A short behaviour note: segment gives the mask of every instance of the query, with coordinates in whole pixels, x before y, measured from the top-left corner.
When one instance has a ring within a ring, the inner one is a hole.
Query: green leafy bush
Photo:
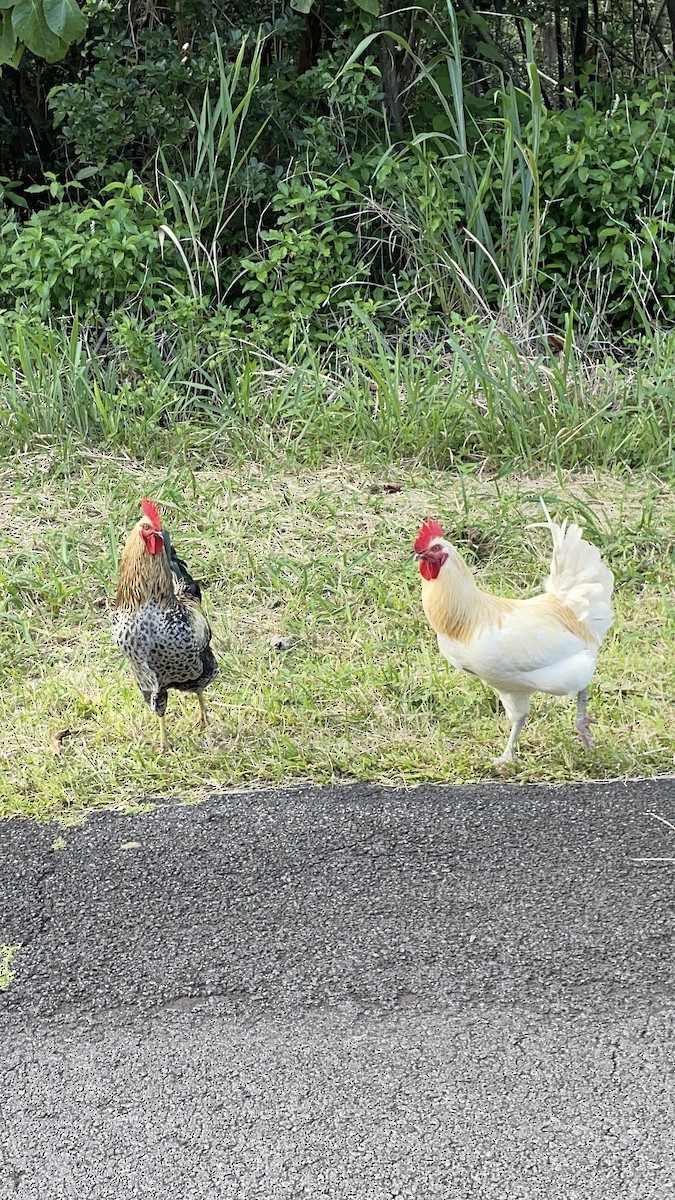
[[[280,182],[271,207],[277,218],[275,227],[262,232],[260,251],[242,259],[240,265],[243,272],[241,310],[251,308],[257,311],[259,319],[288,345],[292,345],[298,333],[309,325],[321,324],[320,313],[328,306],[331,317],[349,305],[370,273],[369,265],[358,257],[358,237],[344,217],[350,188],[344,181],[297,177]]]
[[[80,79],[52,89],[48,99],[55,123],[73,156],[87,164],[101,164],[105,172],[125,170],[131,165],[138,171],[155,154],[160,144],[167,148],[186,145],[192,124],[189,103],[197,100],[204,82],[212,72],[213,52],[208,55],[208,39],[202,39],[202,50],[188,63],[184,61],[172,30],[167,26],[140,30],[134,42],[120,34],[112,15],[110,20],[91,42],[90,53],[94,62]],[[116,36],[105,35],[109,24]]]
[[[615,326],[633,326],[636,316],[649,327],[654,318],[675,318],[675,207],[673,189],[675,174],[675,124],[670,97],[661,82],[649,81],[640,95],[615,98],[608,110],[598,111],[589,98],[560,113],[547,113],[542,122],[539,173],[543,220],[540,282],[545,289],[561,288],[565,305],[579,307],[585,293]]]
[[[168,283],[182,281],[183,276],[178,266],[169,261],[162,262],[158,232],[163,217],[145,199],[143,188],[129,177],[126,181],[107,185],[102,192],[103,200],[92,199],[82,207],[62,200],[22,221],[10,214],[0,229],[0,302],[6,309],[22,304],[34,309],[42,316],[71,312],[107,314],[131,298],[141,301],[144,308],[152,310]]]

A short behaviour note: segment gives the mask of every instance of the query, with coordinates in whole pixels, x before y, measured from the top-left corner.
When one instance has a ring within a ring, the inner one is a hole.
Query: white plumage
[[[611,603],[614,581],[613,572],[603,563],[599,550],[583,538],[581,529],[576,523],[568,524],[566,519],[561,526],[552,521],[546,507],[542,502],[553,543],[553,553],[550,571],[545,583],[545,590],[570,607],[580,621],[585,621],[601,641],[613,622]]]
[[[591,748],[590,718],[586,711],[586,690],[594,672],[600,645],[613,620],[611,601],[614,578],[595,547],[584,539],[578,524],[556,524],[543,506],[554,546],[551,565],[544,592],[524,600],[493,596],[478,589],[470,569],[451,544],[443,538],[440,526],[435,522],[424,523],[415,545],[422,575],[422,596],[425,613],[437,636],[440,651],[453,666],[476,675],[496,690],[513,725],[500,765],[516,758],[516,746],[534,692],[577,698],[577,730],[585,746]]]

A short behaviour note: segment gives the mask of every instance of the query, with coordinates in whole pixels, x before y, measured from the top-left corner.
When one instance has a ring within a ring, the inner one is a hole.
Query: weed
[[[20,949],[19,945],[0,944],[0,992],[5,991],[9,988],[15,976],[16,972],[12,965],[16,954]]]
[[[46,326],[18,317],[0,333],[0,448],[58,444],[60,464],[77,455],[79,443],[159,463],[191,453],[210,465],[246,457],[263,463],[271,454],[316,466],[331,457],[356,458],[369,467],[408,460],[437,469],[477,463],[491,470],[585,469],[590,462],[599,470],[641,469],[671,477],[675,469],[675,336],[657,335],[631,363],[591,359],[576,348],[570,321],[561,354],[554,354],[531,322],[507,330],[501,317],[448,332],[444,340],[426,346],[413,333],[391,344],[364,313],[354,308],[351,326],[343,328],[330,354],[303,342],[284,360],[257,346],[225,337],[220,349],[204,357],[198,341],[177,324],[150,372],[146,364],[132,365],[139,331],[101,358],[79,324]]]

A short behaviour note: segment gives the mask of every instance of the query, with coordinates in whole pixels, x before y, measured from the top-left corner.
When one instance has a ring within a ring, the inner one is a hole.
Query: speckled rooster
[[[160,721],[160,752],[169,750],[165,727],[165,717],[169,687],[196,693],[200,707],[200,729],[206,726],[206,713],[203,692],[218,672],[217,662],[210,647],[211,629],[201,609],[201,590],[171,546],[168,533],[163,529],[159,512],[154,502],[144,499],[141,504],[142,516],[125,543],[121,558],[120,575],[112,624],[113,640],[130,662],[134,676],[145,699]]]

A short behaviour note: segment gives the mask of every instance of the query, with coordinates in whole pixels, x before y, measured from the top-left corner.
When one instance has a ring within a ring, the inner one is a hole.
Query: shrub
[[[675,128],[667,91],[656,79],[645,84],[642,94],[615,98],[609,110],[599,112],[588,98],[560,113],[548,113],[542,122],[539,173],[543,216],[540,282],[546,290],[553,286],[563,289],[564,307],[579,306],[585,290],[596,310],[603,310],[614,326],[633,326],[636,315],[649,327],[655,318],[675,317],[675,271],[672,260],[675,247],[674,181],[675,177]]]
[[[110,175],[132,166],[138,171],[154,156],[160,144],[169,152],[171,147],[185,146],[192,126],[189,102],[196,101],[205,81],[213,69],[213,52],[209,55],[207,38],[200,41],[200,50],[189,63],[184,62],[172,31],[168,26],[140,30],[134,43],[120,34],[113,15],[109,35],[106,26],[91,40],[89,52],[93,62],[81,79],[53,88],[49,96],[49,107],[70,155],[87,164],[100,164],[104,174]]]
[[[151,310],[168,283],[184,278],[176,264],[161,261],[158,229],[163,217],[145,200],[143,188],[129,177],[124,183],[110,183],[102,191],[103,200],[92,199],[83,207],[62,200],[33,215],[23,223],[12,213],[0,228],[0,303],[7,308],[22,304],[37,310],[41,316],[69,313],[77,309],[83,314],[107,315],[116,307],[131,299],[141,301],[144,308]]]

